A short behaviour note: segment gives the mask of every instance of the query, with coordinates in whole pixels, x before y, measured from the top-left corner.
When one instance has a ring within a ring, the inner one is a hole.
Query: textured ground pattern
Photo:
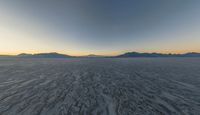
[[[136,58],[132,59],[128,58],[121,59],[101,58],[81,59],[77,58],[63,59],[28,59],[0,58],[0,115],[200,115],[200,58]]]

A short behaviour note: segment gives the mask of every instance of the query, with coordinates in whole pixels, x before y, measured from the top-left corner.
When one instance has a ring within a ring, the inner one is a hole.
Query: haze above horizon
[[[200,52],[200,0],[170,0],[166,1],[154,0],[128,0],[124,1],[118,0],[60,0],[61,1],[48,0],[50,1],[42,0],[29,1],[25,0],[11,0],[9,1],[0,1],[0,54],[9,54],[30,53],[53,52],[57,52],[70,55],[86,55],[90,54],[103,55],[114,55],[129,51],[146,52],[173,53],[196,52]]]

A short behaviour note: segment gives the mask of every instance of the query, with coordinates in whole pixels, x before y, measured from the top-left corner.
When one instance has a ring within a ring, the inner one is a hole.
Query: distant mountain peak
[[[100,55],[90,54],[86,56],[90,57],[102,57]]]

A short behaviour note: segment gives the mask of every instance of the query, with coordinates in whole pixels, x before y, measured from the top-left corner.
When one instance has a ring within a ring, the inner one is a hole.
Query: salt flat
[[[0,58],[0,115],[200,115],[200,58],[80,58],[58,59],[33,59],[11,58]]]

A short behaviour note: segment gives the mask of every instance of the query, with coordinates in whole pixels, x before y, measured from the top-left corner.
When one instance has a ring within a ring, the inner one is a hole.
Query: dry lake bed
[[[0,58],[0,115],[200,115],[200,58],[78,58],[56,59],[46,59]]]

